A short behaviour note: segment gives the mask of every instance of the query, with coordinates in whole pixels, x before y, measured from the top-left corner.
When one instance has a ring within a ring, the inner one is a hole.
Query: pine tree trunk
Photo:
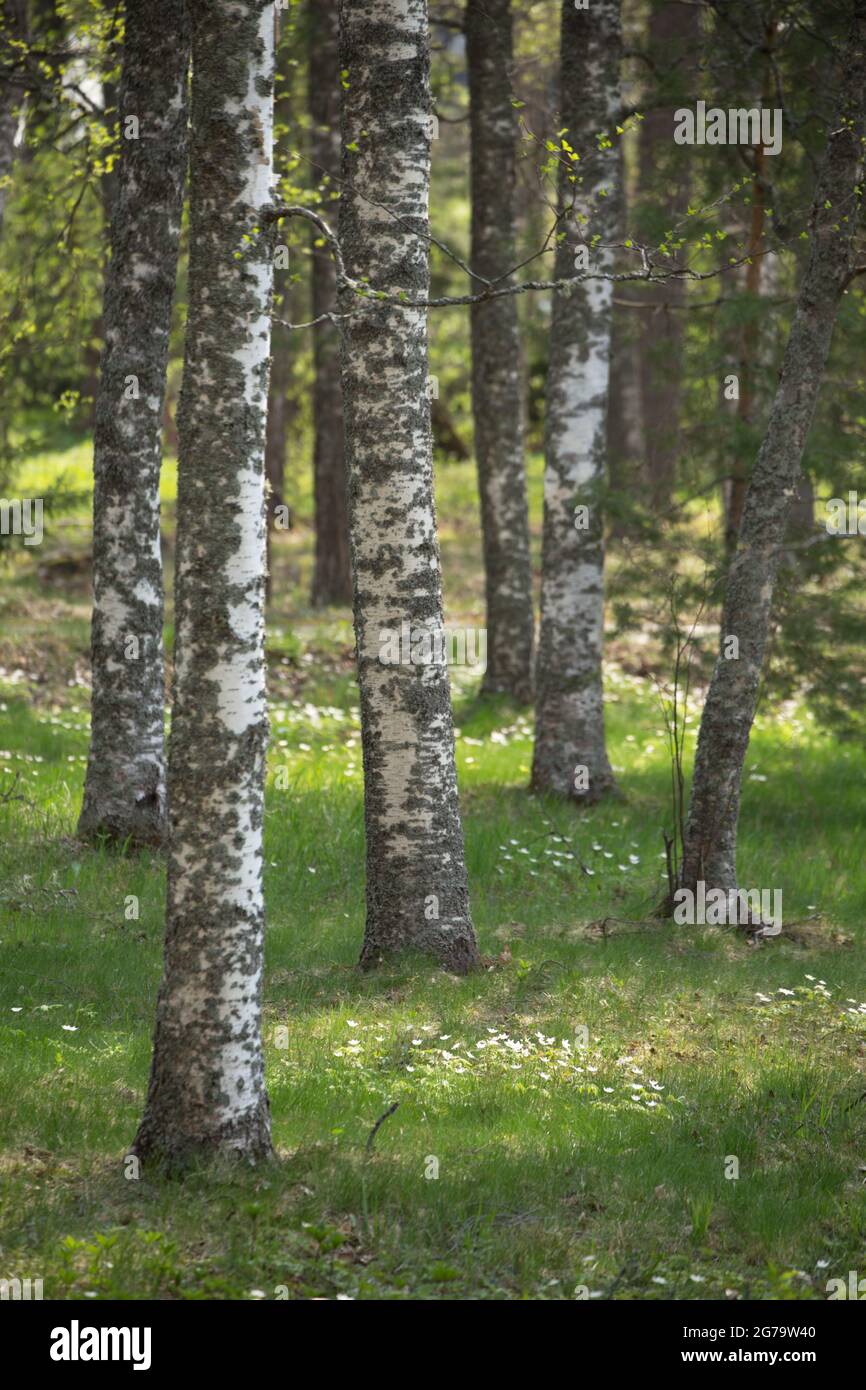
[[[159,491],[161,455],[160,436],[187,155],[187,104],[188,32],[183,0],[155,0],[153,5],[128,7],[120,100],[121,134],[117,192],[111,224],[111,259],[106,271],[103,317],[105,338],[97,396],[94,447],[92,671],[91,739],[79,835],[154,845],[163,839],[165,820],[163,609]],[[138,138],[124,137],[125,117],[136,117]]]
[[[605,743],[602,685],[603,619],[604,615],[602,487],[604,483],[613,286],[611,280],[590,279],[554,296],[547,389],[545,481],[540,642],[537,668],[536,730],[532,789],[593,802],[615,787]],[[618,0],[601,0],[585,12],[563,0],[561,37],[560,126],[567,128],[567,141],[581,158],[574,166],[561,155],[559,196],[561,209],[576,201],[556,251],[556,278],[572,275],[577,249],[587,246],[589,271],[611,271],[618,225],[619,164],[616,147],[600,152],[595,138],[601,131],[612,133],[620,103],[620,20]],[[573,167],[578,182],[571,182],[569,169]]]
[[[382,660],[383,644],[408,632],[419,658],[424,635],[441,640],[443,624],[440,564],[433,496],[426,309],[360,301],[364,310],[345,321],[343,374],[354,586],[354,604],[365,777],[367,916],[361,963],[365,968],[409,946],[431,953],[456,973],[471,969],[478,959],[470,913],[458,797],[448,671],[443,661]],[[424,301],[430,292],[428,263],[430,135],[429,46],[425,0],[371,0],[362,7],[345,2],[341,8],[341,68],[349,72],[343,105],[343,187],[340,226],[347,272],[354,277],[368,276],[373,289]],[[343,311],[359,308],[358,298],[344,291]]]
[[[523,389],[517,299],[509,296],[471,306],[472,393],[486,585],[487,661],[483,690],[508,693],[523,703],[532,699],[534,625],[523,429]],[[467,0],[465,26],[470,102],[471,201],[472,207],[470,264],[476,273],[492,281],[515,266],[515,153],[516,127],[511,88],[513,49],[511,0]],[[482,287],[473,281],[473,292]]]
[[[24,56],[19,45],[28,41],[28,29],[26,0],[1,0],[0,5],[0,235],[2,231],[9,185],[16,157],[15,139],[18,129],[21,112],[25,100],[26,86],[24,79]]]
[[[335,325],[323,323],[315,327],[313,408],[314,432],[315,558],[311,597],[314,605],[350,604],[352,593],[339,334]],[[311,11],[309,65],[310,144],[313,176],[323,193],[325,220],[332,219],[341,158],[340,115],[339,0],[320,0]],[[313,235],[312,313],[314,318],[333,309],[336,303],[336,274],[331,254]]]
[[[271,202],[274,8],[257,0],[214,0],[192,6],[193,52],[189,306],[179,431],[176,675],[169,766],[170,812],[165,969],[159,996],[149,1094],[135,1149],[174,1166],[196,1155],[237,1154],[255,1162],[272,1150],[261,1032],[263,952],[262,837],[267,726],[264,655],[264,445],[269,359],[273,237],[252,236]]]
[[[681,885],[694,891],[697,881],[726,891],[737,887],[735,850],[742,772],[755,711],[769,626],[775,578],[783,554],[787,522],[799,480],[802,457],[830,347],[839,301],[853,269],[855,235],[860,213],[858,185],[863,175],[862,141],[866,124],[866,6],[857,4],[855,26],[843,61],[842,114],[828,138],[827,152],[811,218],[810,259],[803,280],[766,434],[749,483],[737,549],[728,572],[721,635],[738,638],[739,658],[718,657],[701,720],[685,839]]]

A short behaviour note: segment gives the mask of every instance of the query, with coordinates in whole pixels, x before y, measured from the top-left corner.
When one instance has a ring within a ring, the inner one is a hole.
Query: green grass
[[[620,662],[608,671],[609,746],[624,798],[584,813],[528,796],[532,720],[502,703],[477,701],[471,678],[457,683],[458,758],[474,916],[487,968],[462,981],[419,959],[362,978],[355,968],[364,921],[361,760],[348,614],[315,615],[302,605],[308,534],[301,526],[288,537],[269,635],[272,723],[266,833],[268,1079],[278,1162],[261,1170],[191,1174],[182,1187],[145,1172],[136,1178],[126,1157],[143,1104],[161,956],[164,879],[159,860],[87,849],[73,839],[87,747],[87,695],[79,665],[86,647],[86,595],[45,593],[23,556],[1,599],[8,634],[0,680],[0,785],[27,799],[0,804],[0,1277],[43,1277],[46,1297],[272,1298],[278,1296],[433,1298],[714,1298],[824,1298],[826,1280],[865,1266],[866,1029],[862,807],[866,752],[827,738],[799,708],[769,711],[759,720],[746,764],[739,859],[742,884],[783,889],[786,935],[754,948],[736,931],[658,923],[651,914],[662,890],[662,827],[669,825],[667,745],[653,685]],[[470,469],[451,465],[440,472],[439,495],[450,620],[479,619]],[[366,1147],[374,1123],[396,1101],[398,1107]]]

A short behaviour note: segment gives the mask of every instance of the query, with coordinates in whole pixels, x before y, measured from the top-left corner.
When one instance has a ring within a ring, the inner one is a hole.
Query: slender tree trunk
[[[78,834],[143,844],[158,843],[163,839],[165,814],[164,728],[163,587],[160,547],[160,434],[187,154],[187,72],[190,46],[183,0],[155,0],[151,6],[128,6],[120,103],[121,116],[138,120],[137,138],[122,138],[103,310],[105,342],[97,394],[94,451],[92,670],[91,742]]]
[[[25,53],[20,46],[28,41],[28,21],[26,0],[3,0],[0,4],[0,234],[2,232],[5,209],[16,153],[15,139],[26,94],[26,86],[24,69]]]
[[[763,177],[765,157],[763,147],[759,145],[754,150],[755,169],[752,187],[752,198],[748,252],[750,260],[746,268],[746,289],[750,302],[750,315],[742,329],[738,384],[737,419],[746,428],[752,424],[754,409],[754,373],[759,345],[760,329],[753,302],[760,295],[762,262],[761,257],[765,215],[765,199]],[[728,490],[725,523],[725,546],[729,557],[735,552],[741,524],[747,488],[747,471],[745,458],[741,447],[735,451],[732,466],[732,474]]]
[[[272,335],[272,357],[269,381],[265,446],[265,477],[268,484],[266,502],[266,599],[270,600],[272,592],[272,538],[274,530],[286,514],[278,509],[285,507],[285,473],[288,442],[289,406],[289,393],[292,377],[291,347],[288,330],[275,324]],[[288,274],[281,270],[274,273],[274,300],[276,306],[282,297],[282,307],[275,311],[278,318],[285,314],[289,296]]]
[[[615,285],[612,305],[609,391],[606,440],[609,489],[621,497],[628,493],[643,492],[641,473],[645,452],[645,434],[643,420],[641,345],[642,330],[640,322],[643,300],[627,282]],[[627,238],[633,211],[633,189],[627,186],[623,141],[618,141],[616,149],[621,192],[619,240]],[[613,510],[609,524],[610,536],[625,536],[629,528],[627,518]]]
[[[289,396],[293,378],[293,346],[290,331],[275,321],[272,332],[271,354],[265,446],[266,506],[266,600],[270,600],[272,592],[272,573],[273,535],[278,526],[283,530],[287,514],[277,509],[285,508],[285,482],[291,410]],[[279,26],[276,39],[276,79],[274,110],[274,164],[278,177],[292,156],[299,126],[292,103],[293,78],[296,55],[292,22],[286,10],[277,14]],[[293,316],[291,275],[287,254],[288,248],[280,236],[275,252],[273,300],[275,318],[291,320]],[[288,33],[283,33],[281,25],[284,18],[288,18]]]
[[[554,296],[547,392],[545,483],[540,644],[537,672],[536,731],[532,788],[591,802],[613,789],[614,779],[605,746],[602,686],[603,619],[604,615],[602,489],[605,477],[606,435],[613,286],[609,279],[590,279]],[[569,145],[581,155],[577,165],[561,155],[559,196],[561,209],[576,203],[556,252],[556,278],[572,275],[576,253],[587,252],[589,271],[612,270],[618,223],[618,161],[615,146],[605,152],[597,148],[597,134],[613,130],[620,103],[620,20],[618,0],[600,0],[587,11],[577,11],[569,0],[564,0],[562,11],[560,109]]]
[[[343,372],[356,633],[365,778],[367,916],[361,963],[365,968],[409,946],[428,951],[452,971],[466,972],[478,959],[470,912],[458,798],[448,671],[441,654],[443,623],[440,564],[433,495],[426,310],[371,302],[345,322]],[[370,0],[362,6],[344,1],[341,7],[341,67],[348,73],[343,105],[343,186],[340,225],[348,275],[367,276],[373,289],[422,301],[428,297],[430,123],[429,44],[425,0]],[[406,633],[415,661],[392,649]],[[346,291],[342,309],[358,308],[358,299]]]
[[[273,525],[277,507],[285,505],[285,472],[289,410],[288,393],[292,375],[290,349],[286,330],[281,330],[279,334],[275,331],[273,335],[272,363],[270,372],[265,451],[265,472],[269,487],[267,509],[269,521]]]
[[[264,656],[264,444],[270,341],[273,237],[254,234],[271,202],[274,56],[274,10],[262,0],[196,0],[192,7],[193,51],[189,304],[179,435],[176,673],[169,768],[170,816],[165,970],[159,996],[149,1092],[135,1150],[177,1165],[196,1155],[236,1154],[255,1161],[271,1152],[269,1107],[265,1086],[261,1023],[264,928],[262,838],[267,721]]]
[[[665,98],[662,104],[647,112],[640,127],[638,160],[641,204],[652,214],[645,231],[653,244],[687,212],[692,157],[672,142],[674,108],[694,102],[700,52],[700,7],[671,1],[652,7],[649,20],[649,52],[661,77]],[[656,511],[662,511],[670,504],[680,446],[680,421],[682,392],[686,286],[683,280],[675,279],[663,284],[642,286],[641,300],[645,306],[639,316],[642,412],[645,435],[645,466],[651,504]]]
[[[762,256],[766,203],[765,175],[766,157],[763,145],[759,143],[754,148],[753,157],[754,161],[748,253],[750,259],[746,267],[745,286],[749,303],[749,316],[743,326],[739,367],[739,395],[737,405],[737,418],[743,428],[741,439],[752,422],[754,411],[754,378],[760,343],[760,323],[755,302],[761,294],[763,261]],[[742,449],[738,448],[734,454],[730,484],[728,489],[725,524],[725,545],[728,557],[734,554],[741,525],[747,487],[747,468]],[[770,22],[766,28],[764,37],[768,56],[766,61],[763,88],[763,105],[769,107],[772,103],[772,69],[770,59],[776,23]]]
[[[314,378],[313,401],[314,435],[315,549],[312,597],[314,605],[350,604],[352,592],[339,333],[332,323],[322,323],[314,331]],[[340,112],[339,0],[320,0],[311,10],[309,65],[310,144],[313,175],[322,192],[325,218],[330,218],[337,193],[334,181],[339,175],[341,157]],[[331,254],[313,233],[312,317],[332,311],[336,303],[336,276]]]
[[[483,690],[508,693],[523,703],[532,699],[534,622],[524,452],[523,384],[517,300],[508,296],[471,306],[472,393],[486,585],[487,661]],[[512,104],[511,76],[513,45],[511,0],[467,0],[465,24],[470,104],[471,201],[472,207],[470,264],[476,273],[492,281],[516,265],[515,218],[515,114]]]
[[[810,258],[802,284],[767,430],[748,488],[737,550],[728,572],[722,627],[722,651],[716,663],[701,721],[685,839],[681,884],[694,892],[697,881],[728,891],[737,886],[735,851],[742,771],[754,716],[770,620],[775,578],[784,549],[786,526],[800,475],[801,461],[829,351],[839,300],[852,272],[860,204],[858,185],[863,177],[864,97],[866,93],[866,6],[856,0],[854,29],[844,57],[841,116],[828,138],[827,152],[812,214]],[[739,658],[724,659],[725,637],[738,638]]]

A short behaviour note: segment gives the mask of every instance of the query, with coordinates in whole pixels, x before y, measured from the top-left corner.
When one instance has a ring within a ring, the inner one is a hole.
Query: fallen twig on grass
[[[386,1119],[392,1115],[399,1106],[399,1102],[393,1102],[387,1110],[381,1115],[372,1128],[366,1142],[366,1153],[372,1153],[375,1137],[379,1129]]]

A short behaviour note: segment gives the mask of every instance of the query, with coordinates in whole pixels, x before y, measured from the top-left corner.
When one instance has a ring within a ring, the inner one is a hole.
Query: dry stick
[[[366,1154],[372,1153],[375,1137],[379,1129],[386,1119],[390,1117],[398,1108],[400,1102],[393,1102],[387,1110],[381,1115],[372,1128],[366,1142]]]

